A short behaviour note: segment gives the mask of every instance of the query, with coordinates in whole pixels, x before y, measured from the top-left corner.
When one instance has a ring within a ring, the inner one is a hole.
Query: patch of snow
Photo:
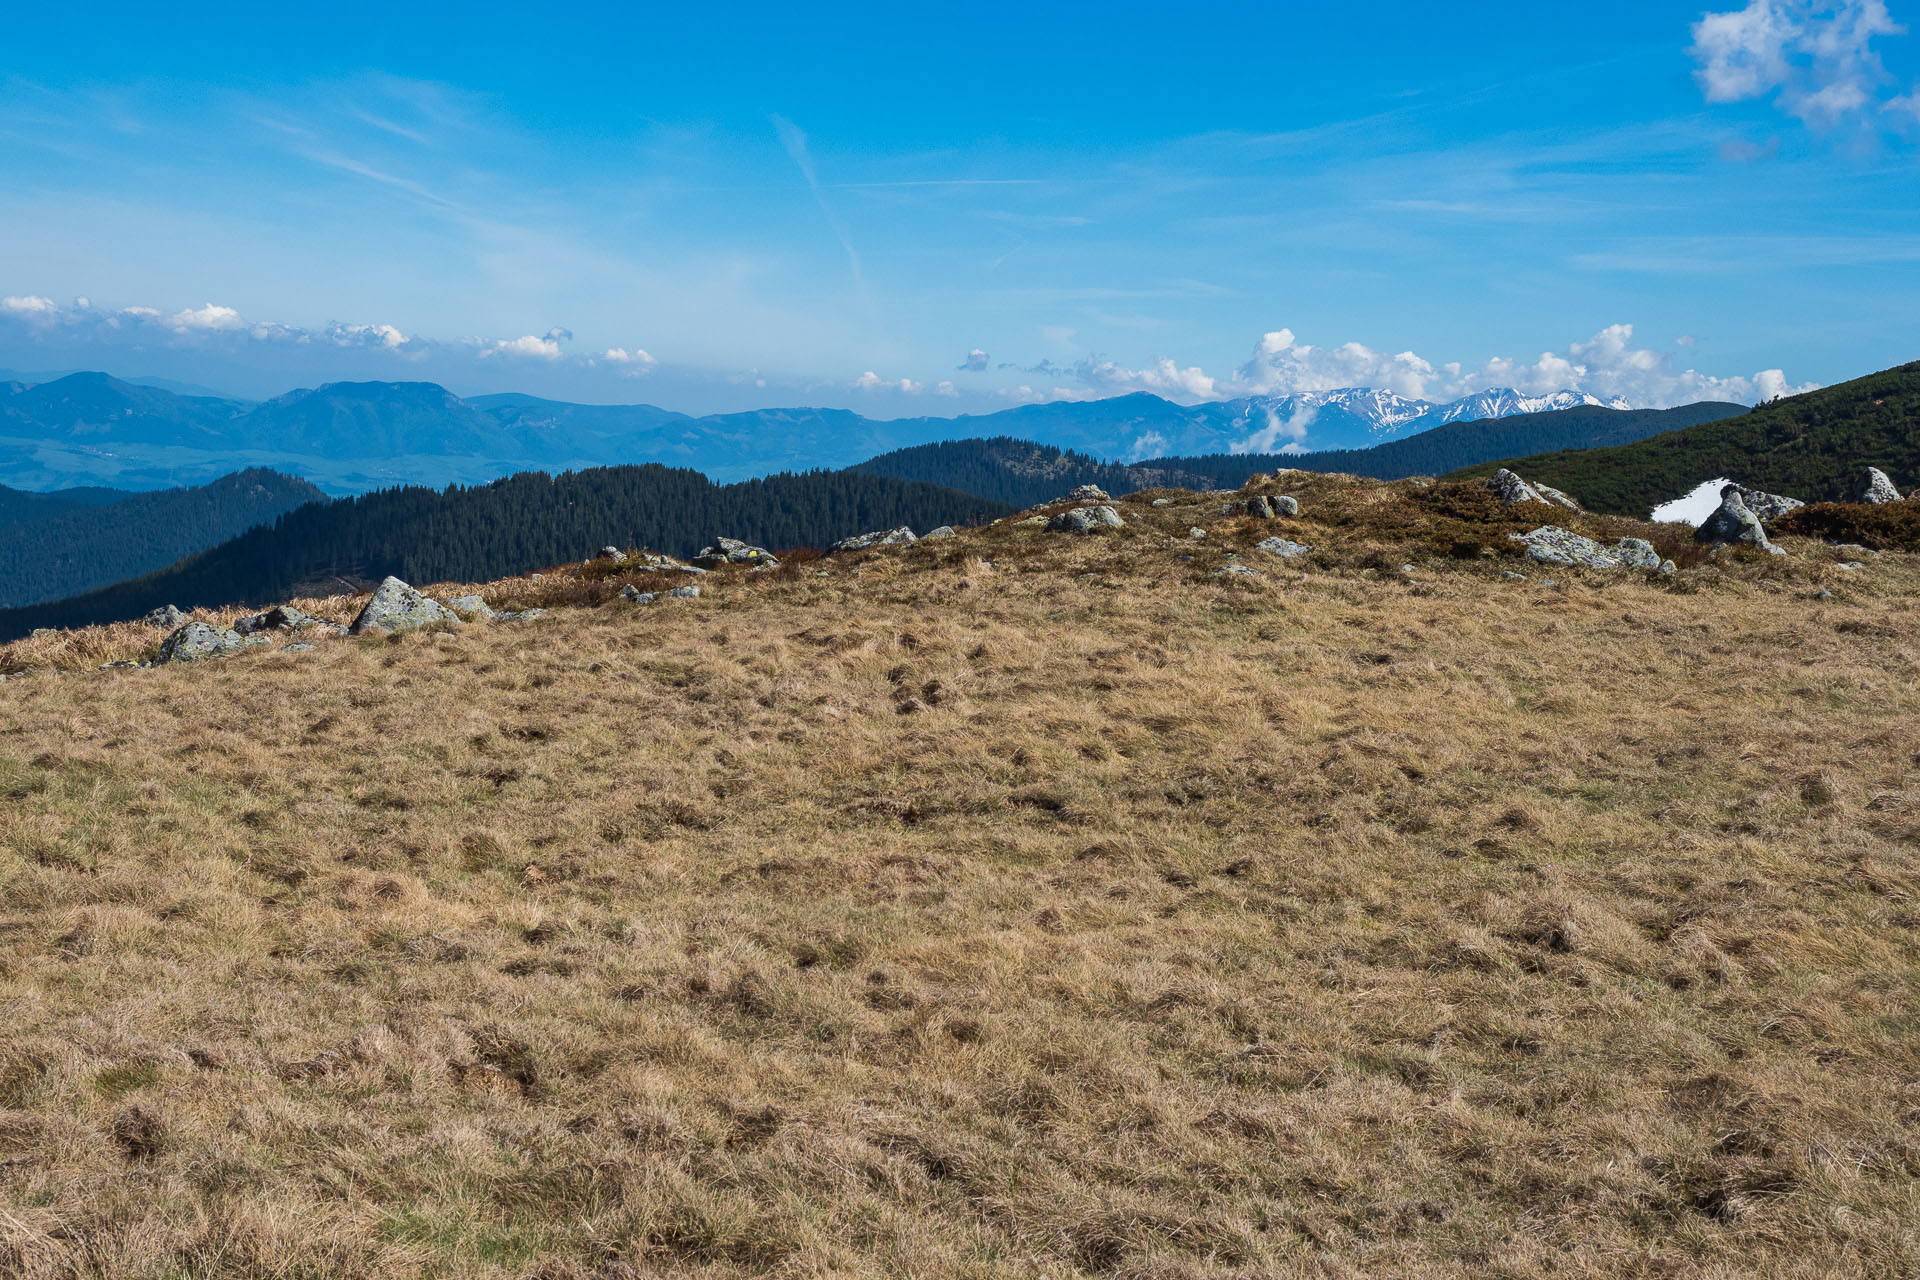
[[[1732,481],[1725,477],[1704,482],[1685,495],[1656,506],[1651,513],[1651,519],[1656,522],[1679,522],[1697,526],[1719,507],[1721,490]]]

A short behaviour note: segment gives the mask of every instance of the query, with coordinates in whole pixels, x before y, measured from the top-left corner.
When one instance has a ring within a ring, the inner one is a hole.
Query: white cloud
[[[976,348],[969,351],[962,365],[957,367],[959,371],[972,372],[983,372],[987,370],[989,361],[989,354],[983,349]]]
[[[1633,346],[1633,325],[1617,324],[1563,350],[1543,352],[1531,360],[1496,356],[1473,368],[1458,362],[1437,364],[1411,351],[1388,353],[1354,341],[1330,348],[1301,343],[1290,329],[1280,329],[1262,336],[1249,359],[1228,379],[1215,379],[1196,367],[1183,368],[1163,357],[1144,370],[1129,369],[1107,361],[1084,360],[1074,371],[1097,394],[1144,390],[1179,400],[1202,401],[1257,396],[1279,397],[1366,387],[1382,389],[1411,400],[1451,401],[1484,390],[1510,388],[1532,396],[1561,391],[1587,392],[1603,400],[1621,399],[1638,407],[1664,407],[1707,400],[1746,402],[1814,389],[1817,384],[1791,384],[1780,369],[1763,370],[1750,376],[1721,377],[1675,366],[1673,353]],[[1297,444],[1311,421],[1273,420],[1241,442],[1254,451],[1271,451],[1284,440]],[[1040,399],[1025,386],[1009,398]]]
[[[167,325],[178,333],[197,332],[223,332],[241,329],[246,326],[238,311],[233,308],[209,303],[200,308],[183,310],[168,318]]]
[[[60,309],[50,299],[30,295],[0,297],[0,313],[33,321],[46,322],[57,318]]]
[[[618,372],[624,377],[643,377],[649,374],[658,363],[655,357],[643,349],[637,348],[630,350],[619,347],[613,347],[605,350],[600,358],[618,367]]]
[[[1230,453],[1266,453],[1299,451],[1303,449],[1306,436],[1318,414],[1318,405],[1298,405],[1283,422],[1276,411],[1268,410],[1265,416],[1265,426],[1244,438],[1230,443]]]
[[[1194,400],[1210,400],[1223,398],[1214,379],[1197,367],[1180,368],[1175,361],[1165,357],[1157,358],[1149,368],[1138,370],[1127,369],[1112,362],[1087,357],[1073,370],[1087,385],[1116,392],[1146,391],[1174,398]]]
[[[853,389],[866,392],[891,391],[906,394],[918,394],[924,390],[924,385],[908,378],[902,378],[896,381],[881,378],[871,370],[863,373],[851,383]]]
[[[562,355],[558,340],[552,337],[528,335],[517,338],[497,340],[481,348],[479,354],[482,359],[498,356],[533,358],[551,361],[559,360]]]
[[[934,394],[941,397],[950,398],[957,398],[959,393],[952,381],[942,380],[935,387]]]
[[[336,322],[330,324],[324,335],[327,341],[336,346],[347,347],[373,347],[397,351],[409,346],[411,340],[395,326],[388,324],[347,324]]]
[[[1866,107],[1877,102],[1888,77],[1872,43],[1877,37],[1903,35],[1906,29],[1893,20],[1882,0],[1753,0],[1742,10],[1705,14],[1692,28],[1694,42],[1689,51],[1698,65],[1696,77],[1708,102],[1729,103],[1772,97],[1779,108],[1818,130],[1830,130],[1850,121],[1863,121]]]

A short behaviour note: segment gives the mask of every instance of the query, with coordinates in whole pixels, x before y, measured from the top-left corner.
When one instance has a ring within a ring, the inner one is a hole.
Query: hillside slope
[[[100,488],[63,489],[45,493],[29,491],[0,486],[0,526],[27,524],[76,509],[109,505],[130,496],[129,491]]]
[[[163,570],[69,599],[0,611],[0,639],[23,635],[37,627],[66,627],[129,618],[168,603],[183,607],[273,601],[315,581],[374,579],[393,573],[410,580],[487,579],[594,554],[602,545],[643,546],[685,556],[722,534],[777,548],[820,546],[856,533],[911,524],[919,533],[935,526],[993,519],[1011,508],[952,490],[875,476],[808,472],[718,487],[699,473],[651,464],[562,474],[524,473],[484,486],[442,490],[400,489],[303,506],[265,525]]]
[[[1496,532],[1525,518],[1476,489],[1291,477],[1303,511],[1287,522],[1221,517],[1218,497],[1121,502],[1126,528],[1080,538],[1010,522],[904,550],[706,577],[700,599],[633,607],[578,567],[466,588],[549,616],[135,671],[90,668],[157,644],[153,628],[27,640],[0,652],[0,670],[68,661],[0,684],[0,1197],[0,1274],[48,1280],[610,1280],[955,1277],[965,1280],[1537,1280],[1911,1277],[1919,1271],[1920,947],[1920,559],[1892,553],[1850,572],[1817,543],[1683,567],[1678,579],[1595,575],[1409,552],[1446,512]],[[1255,549],[1276,528],[1319,549],[1285,562]],[[345,620],[360,598],[298,602]],[[1262,576],[1214,577],[1232,551]]]
[[[1542,453],[1462,469],[1460,477],[1486,475],[1501,464],[1527,477],[1567,491],[1593,510],[1644,516],[1654,506],[1719,477],[1811,502],[1847,499],[1869,464],[1886,470],[1904,490],[1920,486],[1920,361],[1855,380],[1760,406],[1744,414],[1614,448]]]
[[[248,470],[199,487],[126,495],[111,503],[65,502],[50,512],[12,523],[0,541],[0,608],[15,607],[80,594],[169,565],[184,556],[207,549],[306,504],[327,500],[322,492],[303,480],[264,470]]]

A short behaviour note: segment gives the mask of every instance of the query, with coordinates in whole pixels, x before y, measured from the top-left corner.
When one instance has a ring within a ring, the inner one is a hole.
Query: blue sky
[[[503,390],[701,411],[799,403],[846,405],[877,416],[968,411],[1145,389],[1187,400],[1365,384],[1443,399],[1488,385],[1583,389],[1649,404],[1788,391],[1920,357],[1920,34],[1920,2],[1714,5],[1538,6],[1002,6],[814,8],[466,7],[79,6],[10,15],[0,108],[0,367],[167,376],[254,396],[338,378],[433,378],[464,394]]]

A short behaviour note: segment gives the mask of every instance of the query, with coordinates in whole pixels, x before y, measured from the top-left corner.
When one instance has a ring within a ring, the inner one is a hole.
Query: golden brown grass
[[[144,671],[36,671],[0,691],[0,1273],[35,1277],[624,1276],[1907,1276],[1920,1269],[1920,565],[1892,554],[1851,572],[1805,541],[1785,563],[1732,556],[1665,583],[1633,577],[1501,581],[1511,561],[1452,560],[1454,536],[1409,488],[1287,477],[1309,506],[1299,521],[1220,520],[1217,498],[1125,504],[1129,529],[1080,539],[1008,523],[946,543],[709,579],[699,602],[562,609],[549,619]],[[107,627],[0,652],[0,670],[90,666],[152,645],[154,633]],[[1224,550],[1276,531],[1322,548],[1249,584],[1212,578]],[[496,602],[540,603],[619,586],[563,573],[487,587]]]

